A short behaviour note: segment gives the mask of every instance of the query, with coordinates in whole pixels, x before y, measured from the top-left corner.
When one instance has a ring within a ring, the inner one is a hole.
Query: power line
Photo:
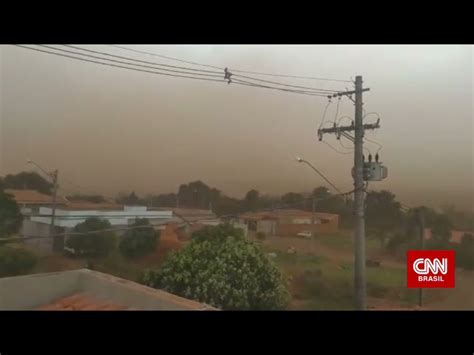
[[[350,80],[332,79],[328,78],[314,77],[306,76],[286,75],[269,73],[265,73],[252,71],[248,71],[232,69],[233,72],[237,72],[244,73],[259,75],[269,76],[278,77],[294,78],[301,79],[308,79],[325,81],[344,82],[351,82]]]
[[[324,110],[322,118],[320,124],[318,128],[320,129],[321,127],[324,123],[325,118],[327,111],[328,108],[332,102],[333,101],[329,100]]]
[[[78,51],[72,51],[65,49],[53,47],[45,45],[38,45],[52,50],[60,51],[77,55],[97,59],[104,60],[108,62],[112,62],[122,64],[141,67],[161,70],[169,72],[177,73],[182,74],[190,74],[198,76],[202,76],[219,78],[223,76],[219,74],[195,73],[191,73],[184,71],[162,68],[156,68],[156,65],[153,66],[140,64],[130,63],[129,62],[112,59],[103,58],[99,56],[90,55],[77,52]]]
[[[327,142],[323,140],[321,140],[324,144],[328,145],[331,149],[340,154],[344,154],[345,155],[353,153],[351,152],[353,151],[343,152],[342,152],[338,150],[331,145]]]
[[[253,83],[239,79],[235,79],[231,82],[240,85],[264,88],[282,91],[286,92],[290,92],[305,95],[322,97],[326,97],[326,95],[325,94],[321,94],[314,92],[299,90],[281,88],[270,86]]]
[[[144,51],[130,48],[117,45],[109,45],[113,47],[114,47],[133,52],[145,54],[176,61],[185,63],[190,64],[217,69],[223,70],[224,68],[219,67],[211,65],[203,64],[195,62],[180,59],[172,57]]]
[[[131,70],[160,75],[193,79],[217,82],[228,82],[224,79],[216,79],[183,75],[172,74],[155,71],[141,69],[108,63],[109,62],[101,62],[94,60],[84,58],[76,57],[71,55],[54,52],[36,48],[29,47],[21,45],[15,45],[19,47],[41,52],[55,55],[74,59],[87,62],[108,66]],[[246,82],[239,79],[235,83],[241,85],[252,86],[295,93],[314,96],[326,96],[326,95],[314,93],[315,92],[307,92],[300,90],[293,90],[280,88],[269,86]],[[109,59],[101,58],[99,59],[106,61],[110,61]],[[137,64],[126,63],[132,65],[137,66]],[[80,55],[85,55],[77,53]]]
[[[131,65],[155,69],[155,66],[163,66],[175,68],[185,70],[201,72],[215,74],[212,76],[219,77],[223,76],[220,72],[182,67],[163,64],[135,59],[134,58],[119,56],[108,53],[103,52],[79,47],[70,45],[65,45],[65,46],[80,50],[121,59],[124,59],[130,61],[135,61],[148,64],[154,65],[151,67],[147,65],[142,65],[120,61],[110,59],[110,61]],[[238,75],[234,75],[234,77],[237,76],[255,81],[259,81],[282,86],[290,87],[313,90],[313,91],[333,93],[338,91],[332,90],[320,89],[312,87],[301,86],[275,82],[271,81],[263,80],[246,76]],[[73,51],[69,51],[64,49],[42,45],[42,47],[46,47],[50,49],[58,50],[94,58],[99,59],[105,59],[100,57],[87,55]],[[192,74],[197,75],[203,75],[205,74],[190,73],[161,68],[157,69],[180,73]]]
[[[261,75],[268,76],[293,78],[304,79],[319,80],[323,81],[346,82],[353,82],[349,80],[334,79],[328,78],[315,77],[307,76],[285,75],[281,74],[265,73],[253,71],[249,71],[234,69],[232,69],[233,72],[242,73]],[[206,67],[223,70],[224,68],[216,66],[199,63],[180,59],[174,57],[166,56],[154,53],[149,52],[116,45],[110,45],[110,46],[133,52],[154,56],[185,63],[190,64]]]
[[[201,80],[217,82],[225,82],[224,79],[219,80],[217,79],[206,78],[190,76],[179,75],[159,72],[154,71],[135,68],[128,67],[124,66],[101,62],[93,60],[83,58],[75,57],[70,55],[54,52],[48,51],[41,49],[29,47],[21,45],[16,45],[16,46],[27,49],[46,53],[78,60],[97,64],[131,70],[142,72],[168,76],[185,78]]]
[[[241,77],[243,78],[261,82],[266,83],[277,85],[302,89],[305,89],[319,92],[324,93],[324,92],[328,94],[331,93],[335,93],[339,92],[337,90],[333,90],[323,89],[311,87],[295,85],[272,81],[246,76],[243,75],[233,74],[233,77]]]
[[[142,62],[140,63],[151,64],[157,66],[162,66],[192,71],[201,72],[205,73],[218,74],[222,77],[222,71],[214,71],[184,67],[177,66],[159,63],[146,61],[141,60],[128,57],[119,56],[112,54],[100,51],[93,50],[80,47],[71,45],[63,45],[65,46],[93,53],[101,54],[101,55],[124,59],[131,61]]]

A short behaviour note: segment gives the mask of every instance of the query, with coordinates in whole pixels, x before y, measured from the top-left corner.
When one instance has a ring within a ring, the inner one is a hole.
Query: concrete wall
[[[88,270],[81,270],[81,274],[79,280],[80,289],[85,291],[97,297],[105,299],[140,310],[182,310],[213,309],[212,307],[159,290],[141,285],[134,282],[97,272]]]
[[[338,218],[334,218],[326,223],[319,223],[313,224],[283,224],[279,223],[277,226],[276,235],[283,236],[295,236],[299,233],[305,231],[310,231],[316,234],[333,234],[338,232]]]
[[[276,221],[274,220],[261,220],[257,222],[257,232],[262,232],[266,234],[268,236],[275,235],[276,233]]]
[[[43,305],[52,303],[58,299],[78,293],[84,293],[98,299],[112,302],[135,309],[146,310],[215,310],[215,308],[162,291],[109,275],[85,269],[60,272],[12,277],[0,278],[0,310],[33,310]]]
[[[22,226],[20,230],[20,234],[24,236],[40,236],[45,237],[49,236],[50,229],[49,225],[32,221],[24,217],[22,224]],[[36,239],[29,239],[25,240],[25,244],[29,247],[33,249],[38,250],[45,253],[52,253],[53,239],[51,238],[38,238]],[[59,233],[62,231],[58,228],[55,230]]]
[[[30,310],[51,302],[56,299],[68,296],[79,291],[79,275],[77,271],[68,271],[64,272],[50,273],[11,277],[0,278],[0,310]]]

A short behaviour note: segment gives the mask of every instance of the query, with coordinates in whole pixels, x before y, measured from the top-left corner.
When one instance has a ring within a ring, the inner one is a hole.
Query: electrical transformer
[[[384,179],[388,176],[388,171],[387,167],[383,166],[381,162],[364,162],[363,173],[363,177],[364,181],[380,181]],[[354,178],[355,171],[354,167],[353,169],[352,167],[352,175]]]

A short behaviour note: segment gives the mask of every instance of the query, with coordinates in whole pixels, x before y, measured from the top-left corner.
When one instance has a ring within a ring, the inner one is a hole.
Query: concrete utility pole
[[[424,250],[424,229],[425,231],[424,217],[423,213],[421,209],[417,209],[416,212],[420,230],[419,229],[420,237],[420,244],[421,250]],[[419,307],[422,307],[423,303],[423,289],[419,287],[418,300]]]
[[[58,170],[56,170],[51,173],[52,183],[53,183],[52,206],[52,211],[50,227],[50,235],[54,235],[55,220],[56,208],[57,197],[58,183]],[[54,251],[58,252],[62,250],[61,236],[56,236],[54,237],[53,238],[53,251]]]
[[[366,273],[365,266],[366,261],[365,250],[365,228],[364,205],[365,193],[363,189],[364,185],[363,176],[363,135],[364,133],[362,111],[363,106],[362,97],[362,76],[357,76],[355,83],[355,112],[354,161],[355,173],[354,182],[355,216],[356,220],[355,241],[355,269],[354,281],[356,296],[356,305],[357,309],[366,310]]]
[[[33,164],[38,168],[46,175],[51,179],[53,185],[52,202],[52,211],[49,234],[52,236],[54,235],[55,217],[56,209],[56,205],[58,185],[58,170],[53,171],[52,173],[48,172],[35,162],[30,159],[27,159],[27,164]],[[59,236],[55,236],[53,239],[53,251],[62,251],[63,247],[62,242],[63,237]]]
[[[355,306],[359,310],[366,310],[366,274],[365,221],[364,210],[365,212],[364,169],[363,144],[364,130],[379,128],[379,123],[371,124],[363,124],[363,106],[362,93],[371,89],[363,88],[362,76],[356,76],[355,83],[355,90],[343,92],[332,95],[334,97],[348,96],[353,101],[355,105],[355,118],[354,123],[349,126],[338,127],[335,123],[333,128],[318,129],[319,141],[324,133],[335,133],[339,140],[341,135],[354,141],[354,212],[355,216],[354,251],[355,256],[354,265]],[[351,137],[347,132],[354,131],[354,137]],[[355,93],[355,101],[351,98]]]

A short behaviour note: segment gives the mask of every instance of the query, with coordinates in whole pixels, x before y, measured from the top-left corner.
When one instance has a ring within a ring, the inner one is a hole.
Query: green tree
[[[459,265],[465,269],[474,270],[474,239],[473,235],[465,233],[462,237],[460,246],[459,246],[457,258]]]
[[[262,241],[266,239],[266,234],[263,232],[257,232],[256,237],[258,240]]]
[[[323,186],[321,186],[314,189],[312,194],[313,196],[314,197],[318,199],[326,199],[330,197],[331,195],[329,189]]]
[[[14,276],[28,273],[35,265],[37,262],[37,258],[34,254],[27,250],[23,249],[6,246],[0,246],[0,277]]]
[[[9,194],[0,191],[0,237],[4,238],[18,232],[21,226],[22,220],[22,216],[19,208],[16,202],[13,197]]]
[[[366,212],[367,228],[370,233],[376,235],[380,241],[383,248],[385,240],[391,232],[392,233],[400,230],[402,222],[402,215],[400,203],[396,201],[394,194],[385,190],[379,191],[381,192],[372,191],[367,194],[366,203]]]
[[[3,183],[5,189],[32,189],[45,194],[51,194],[53,184],[35,172],[21,172],[17,174],[10,174],[5,177]]]
[[[76,194],[74,195],[66,197],[71,201],[85,201],[93,203],[102,203],[106,202],[106,200],[103,196],[99,195],[88,195]]]
[[[302,204],[305,200],[303,195],[299,193],[290,192],[285,194],[281,197],[281,201],[285,204],[296,204],[300,203]]]
[[[77,254],[88,256],[107,256],[111,250],[114,249],[116,237],[114,231],[108,231],[105,229],[112,229],[111,224],[106,220],[95,217],[91,217],[86,219],[83,223],[78,224],[73,228],[73,233],[86,233],[84,234],[72,234],[67,240],[65,245],[69,248],[74,249]],[[96,233],[90,233],[96,231]]]
[[[239,230],[227,226],[223,228],[208,229],[209,234],[213,235],[196,237],[183,249],[167,257],[158,271],[145,271],[142,282],[149,286],[162,289],[175,294],[209,304],[225,310],[270,310],[283,309],[288,305],[289,295],[286,283],[280,272],[257,244],[244,238]]]
[[[119,244],[119,249],[122,255],[129,258],[133,258],[140,257],[155,251],[157,243],[160,234],[154,230],[147,219],[137,219],[132,226],[138,228],[131,229],[126,232]]]
[[[248,210],[252,211],[257,209],[258,207],[259,197],[259,193],[257,190],[253,189],[249,191],[248,191],[245,196],[244,202],[246,210]]]
[[[438,214],[434,219],[432,223],[432,235],[434,239],[440,242],[448,242],[450,238],[451,234],[451,230],[453,229],[453,223],[447,215],[442,214]]]
[[[228,236],[237,236],[242,239],[244,236],[243,230],[235,228],[229,224],[221,224],[216,226],[206,226],[199,230],[192,233],[191,237],[193,240],[202,241],[208,240],[213,241],[221,241],[225,240]]]

